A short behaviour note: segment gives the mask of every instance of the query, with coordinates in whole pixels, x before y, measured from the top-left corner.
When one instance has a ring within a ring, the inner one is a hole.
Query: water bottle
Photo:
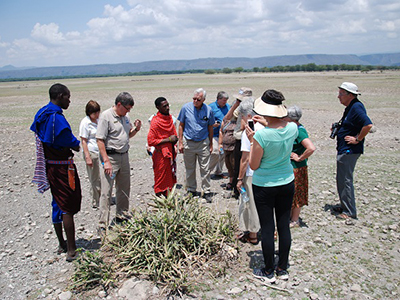
[[[223,155],[224,153],[224,151],[222,147],[220,147],[220,154]]]
[[[249,201],[249,197],[247,193],[247,192],[243,186],[242,185],[240,192],[242,199],[243,203],[247,203]]]

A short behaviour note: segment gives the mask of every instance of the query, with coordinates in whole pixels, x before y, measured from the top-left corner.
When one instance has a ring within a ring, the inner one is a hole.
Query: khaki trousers
[[[197,141],[187,140],[185,137],[183,142],[184,146],[184,161],[186,172],[186,188],[188,191],[195,192],[197,187],[196,176],[196,161],[198,161],[200,169],[201,183],[201,187],[204,194],[210,192],[210,169],[209,167],[210,159],[209,138],[204,139],[206,140],[195,142]]]
[[[112,154],[108,155],[111,164],[113,169],[113,173],[116,174],[113,180],[109,175],[105,174],[104,169],[100,171],[101,185],[100,208],[100,213],[99,226],[105,228],[109,225],[109,220],[111,201],[111,196],[114,182],[115,180],[116,196],[116,217],[123,218],[128,215],[129,209],[130,181],[130,171],[129,156],[128,152],[123,154]]]
[[[99,207],[99,202],[101,190],[100,169],[101,166],[99,158],[99,154],[94,152],[89,152],[93,164],[90,166],[86,165],[86,168],[90,184],[91,184],[92,206],[95,207]],[[84,159],[85,161],[85,156]]]
[[[258,232],[260,228],[259,218],[255,204],[252,188],[252,177],[245,176],[243,179],[243,185],[245,188],[249,197],[249,201],[245,204],[242,200],[242,198],[240,195],[239,212],[239,229],[244,232],[246,231],[253,232]]]
[[[219,142],[218,137],[214,137],[213,140],[213,150],[210,157],[210,171],[211,173],[214,169],[215,167],[215,174],[217,175],[221,175],[223,171],[224,162],[225,158],[225,154],[220,154],[219,146]]]

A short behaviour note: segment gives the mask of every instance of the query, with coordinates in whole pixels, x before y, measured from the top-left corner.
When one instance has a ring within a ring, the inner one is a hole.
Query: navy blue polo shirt
[[[360,142],[356,144],[347,144],[345,140],[344,141],[345,136],[357,136],[360,132],[363,127],[372,124],[371,120],[367,115],[366,110],[363,104],[357,99],[353,99],[351,103],[346,108],[344,112],[342,120],[342,124],[338,131],[337,138],[337,150],[338,154],[363,154],[364,148],[364,139]]]

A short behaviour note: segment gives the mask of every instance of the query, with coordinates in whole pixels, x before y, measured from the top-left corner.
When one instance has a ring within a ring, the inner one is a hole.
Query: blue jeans
[[[337,188],[342,210],[343,208],[343,213],[353,218],[357,218],[357,214],[356,207],[354,190],[353,181],[353,175],[356,163],[361,154],[337,154],[337,167],[336,178]]]
[[[285,185],[272,187],[260,187],[253,184],[253,190],[254,198],[260,222],[262,233],[262,248],[265,266],[265,269],[269,272],[274,269],[274,233],[275,229],[274,212],[276,220],[279,239],[279,255],[278,268],[285,270],[287,269],[290,249],[291,245],[291,235],[289,225],[291,208],[295,189],[294,180],[290,183]]]

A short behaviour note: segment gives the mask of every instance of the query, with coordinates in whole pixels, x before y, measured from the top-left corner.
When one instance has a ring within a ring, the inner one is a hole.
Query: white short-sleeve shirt
[[[241,141],[241,151],[244,152],[250,152],[251,148],[250,141],[247,136],[245,131],[243,131]],[[249,177],[253,176],[253,172],[255,172],[248,166],[246,170],[246,176]],[[261,124],[257,122],[257,123],[254,124],[255,131],[256,131],[265,127]]]
[[[97,123],[91,121],[90,116],[85,116],[87,117],[83,118],[80,124],[79,131],[79,137],[87,139],[88,149],[91,152],[97,153],[99,152],[97,143],[96,138],[97,127]]]

